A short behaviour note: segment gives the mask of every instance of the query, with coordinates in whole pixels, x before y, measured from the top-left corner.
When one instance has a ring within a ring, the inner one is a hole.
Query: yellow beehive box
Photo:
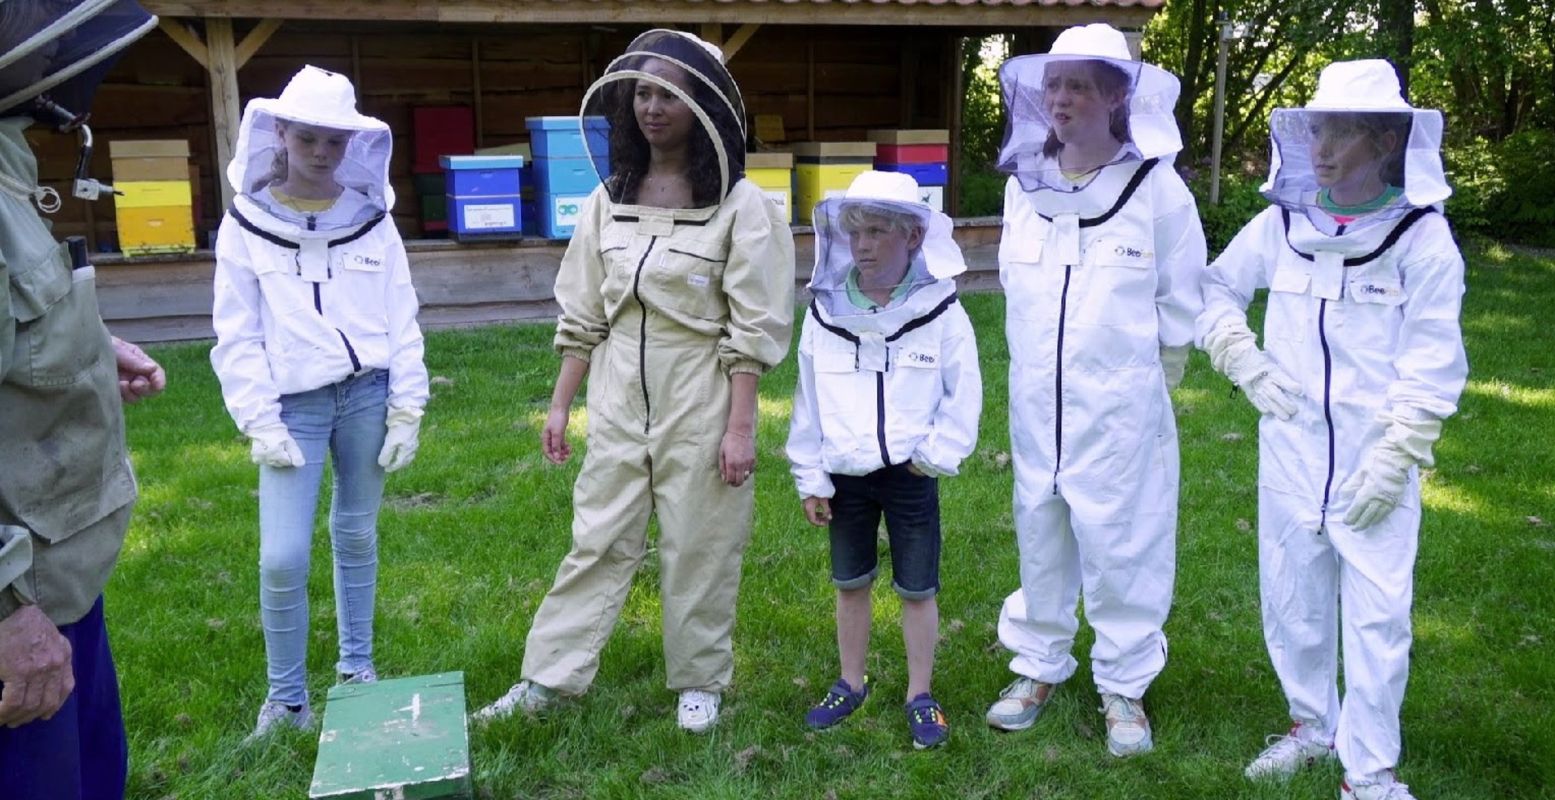
[[[848,187],[857,176],[873,168],[871,163],[840,164],[816,164],[801,162],[796,166],[796,204],[799,220],[805,223],[811,222],[813,207],[825,198],[845,193]]]
[[[188,159],[190,152],[187,140],[115,140],[109,142],[110,157],[114,159],[127,158],[143,158],[147,157]]]
[[[123,253],[132,256],[194,252],[195,240],[191,208],[188,204],[169,206],[118,207],[117,212],[117,224],[120,248]]]
[[[187,178],[187,166],[184,166],[185,180],[147,181],[124,181],[113,185],[116,191],[115,200],[116,209],[149,207],[188,206],[192,205],[192,187]]]
[[[873,129],[866,132],[867,136],[872,142],[884,144],[900,145],[949,144],[949,129]]]
[[[790,222],[794,220],[792,197],[792,176],[793,154],[785,152],[746,153],[746,176],[762,190],[778,207],[784,219]]]

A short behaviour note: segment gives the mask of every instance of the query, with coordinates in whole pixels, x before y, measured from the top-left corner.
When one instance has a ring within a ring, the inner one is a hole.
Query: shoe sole
[[[1108,752],[1113,756],[1119,758],[1124,758],[1147,753],[1153,750],[1153,742],[1146,743],[1142,745],[1133,746],[1120,752],[1109,742],[1107,746]]]
[[[717,724],[716,720],[703,725],[698,726],[688,725],[679,725],[680,729],[689,733],[701,735],[708,732],[715,728]]]
[[[1038,706],[1036,711],[1030,719],[1024,720],[1007,721],[1007,718],[1002,718],[991,715],[985,715],[985,722],[992,728],[999,730],[1010,732],[1022,731],[1031,728],[1041,716],[1042,707]]]

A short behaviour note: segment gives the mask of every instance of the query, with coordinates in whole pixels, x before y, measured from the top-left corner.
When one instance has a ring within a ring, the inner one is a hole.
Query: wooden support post
[[[721,48],[723,44],[722,29],[721,23],[712,22],[714,23],[702,23],[699,32],[699,36],[705,41]]]
[[[472,37],[471,44],[472,86],[472,101],[475,129],[475,143],[477,148],[484,147],[483,130],[483,117],[481,71],[480,46],[478,37]]]
[[[723,46],[725,63],[731,61],[739,51],[761,26],[757,23],[747,23],[741,25]]]
[[[963,167],[959,149],[962,138],[965,90],[963,80],[961,50],[964,45],[961,37],[952,34],[947,36],[948,88],[948,101],[945,107],[948,111],[949,147],[948,176],[945,201],[947,213],[954,218],[960,214],[960,174]]]
[[[366,95],[361,82],[360,48],[358,34],[349,34],[349,40],[351,67],[351,80],[359,95]]]
[[[206,43],[212,114],[212,138],[214,143],[216,180],[221,196],[222,210],[231,205],[236,189],[225,180],[226,168],[233,157],[239,123],[240,107],[237,80],[237,63],[232,22],[230,18],[206,18]]]
[[[815,50],[813,38],[807,37],[805,53],[806,57],[806,125],[807,141],[815,141]]]

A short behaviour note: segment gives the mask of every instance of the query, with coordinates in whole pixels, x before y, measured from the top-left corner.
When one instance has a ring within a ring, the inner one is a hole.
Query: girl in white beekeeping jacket
[[[1407,680],[1413,572],[1421,514],[1418,467],[1432,465],[1431,448],[1466,382],[1467,364],[1458,323],[1465,268],[1439,204],[1449,195],[1440,159],[1441,113],[1411,108],[1402,98],[1396,73],[1385,60],[1332,63],[1321,72],[1316,97],[1303,109],[1277,109],[1271,117],[1272,167],[1263,194],[1274,203],[1245,226],[1207,271],[1198,335],[1215,368],[1237,383],[1260,413],[1259,560],[1264,636],[1294,723],[1245,769],[1250,778],[1286,775],[1337,752],[1346,772],[1341,798],[1406,800],[1411,794],[1392,774],[1400,751],[1399,712]],[[1269,289],[1261,352],[1244,312],[1257,289]],[[1338,652],[1344,649],[1344,699],[1337,694]]]
[[[339,636],[338,674],[343,682],[376,681],[372,654],[374,598],[377,570],[377,522],[386,472],[401,469],[414,457],[428,385],[414,294],[402,241],[388,213],[394,201],[387,174],[393,139],[386,124],[356,112],[354,89],[346,77],[309,66],[293,77],[278,99],[257,98],[246,106],[228,178],[237,193],[218,233],[213,320],[218,340],[211,356],[230,415],[251,442],[251,457],[259,466],[261,617],[265,635],[269,688],[252,735],[260,736],[282,724],[305,728],[312,723],[304,680],[309,615],[306,588],[315,509],[326,456],[333,455],[334,474],[330,518]]]
[[[824,200],[815,209],[816,257],[810,288],[814,297],[801,334],[798,377],[787,451],[806,517],[813,526],[829,525],[841,677],[805,719],[810,728],[835,726],[859,707],[871,689],[864,671],[871,619],[871,586],[877,574],[877,530],[883,513],[889,535],[894,588],[902,599],[902,627],[907,653],[906,714],[915,748],[943,744],[950,729],[930,690],[938,617],[939,566],[941,547],[938,477],[954,475],[974,446],[983,397],[973,328],[957,297],[954,276],[966,270],[949,218],[921,201],[916,181],[910,175],[868,171],[854,180],[843,197]]]
[[[518,684],[474,715],[478,721],[535,713],[587,690],[647,547],[650,516],[657,519],[666,683],[680,695],[675,714],[680,728],[700,734],[717,725],[723,691],[733,678],[732,634],[742,555],[751,531],[754,503],[756,389],[759,376],[786,357],[793,323],[793,236],[777,209],[744,174],[744,102],[716,47],[686,33],[653,29],[638,36],[584,95],[583,116],[602,116],[608,124],[610,172],[586,202],[555,281],[560,313],[554,342],[562,360],[540,444],[545,458],[560,465],[572,456],[566,433],[570,406],[587,375],[588,447],[573,492],[572,546],[528,630]]]
[[[1069,678],[1078,666],[1071,652],[1078,625],[1076,606],[1083,592],[1086,615],[1097,633],[1091,656],[1111,753],[1118,757],[1150,750],[1153,741],[1141,697],[1167,661],[1163,629],[1173,592],[1178,485],[1177,437],[1169,392],[1181,378],[1198,310],[1206,247],[1193,198],[1170,164],[1181,142],[1171,113],[1179,90],[1175,76],[1132,59],[1122,33],[1097,23],[1063,31],[1048,54],[1013,58],[999,69],[1009,121],[999,167],[1008,173],[999,261],[1007,303],[1011,446],[1015,470],[1014,519],[1020,555],[1020,588],[1004,601],[998,631],[1016,678],[989,709],[985,720],[996,729],[1019,730],[1033,725],[1057,684]]]

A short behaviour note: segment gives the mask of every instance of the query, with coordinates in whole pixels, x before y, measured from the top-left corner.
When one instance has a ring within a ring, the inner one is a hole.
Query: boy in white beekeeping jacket
[[[883,512],[888,533],[894,587],[901,599],[907,661],[906,714],[914,747],[921,749],[944,743],[950,730],[930,687],[938,624],[939,565],[941,548],[938,477],[954,475],[975,444],[982,401],[982,388],[973,328],[957,297],[954,277],[966,268],[948,217],[921,202],[916,182],[910,175],[870,171],[855,179],[843,197],[823,200],[815,210],[816,260],[810,287],[814,297],[804,322],[799,348],[799,373],[787,450],[806,517],[815,526],[829,525],[841,678],[806,716],[806,725],[819,730],[841,722],[861,705],[872,688],[864,671],[871,624],[871,586],[877,574],[877,530]]]
[[[1259,558],[1263,628],[1273,665],[1286,695],[1293,724],[1246,768],[1249,778],[1284,776],[1337,752],[1346,772],[1340,795],[1344,800],[1406,800],[1412,796],[1392,775],[1400,750],[1399,714],[1408,671],[1413,573],[1421,515],[1418,467],[1432,465],[1431,448],[1466,382],[1467,364],[1458,323],[1465,267],[1439,206],[1449,194],[1439,156],[1442,119],[1439,111],[1414,109],[1403,100],[1395,71],[1383,60],[1332,63],[1321,73],[1315,98],[1303,109],[1276,109],[1271,118],[1272,168],[1262,192],[1275,204],[1248,223],[1207,271],[1198,335],[1215,368],[1237,383],[1260,413]],[[1244,316],[1255,289],[1269,288],[1261,352]],[[1337,689],[1338,653],[1343,644],[1345,697]]]
[[[283,726],[311,726],[305,670],[309,622],[307,582],[318,495],[326,458],[333,458],[333,485],[329,529],[333,547],[339,655],[335,668],[342,683],[374,682],[373,625],[378,559],[376,526],[386,474],[409,464],[417,451],[420,422],[429,395],[417,301],[401,239],[389,214],[395,197],[387,179],[393,138],[385,122],[357,113],[353,86],[345,76],[308,66],[294,76],[278,98],[255,98],[246,106],[228,176],[236,194],[217,235],[213,320],[218,342],[210,354],[227,409],[251,445],[251,458],[259,467],[260,615],[265,637],[269,691],[255,721],[255,738]]]
[[[1199,309],[1205,243],[1194,200],[1170,163],[1182,144],[1172,114],[1178,92],[1178,79],[1157,67],[1133,60],[1121,32],[1095,23],[1061,32],[1050,53],[1010,59],[999,70],[1009,122],[999,167],[1009,173],[998,261],[1007,302],[1011,448],[1015,470],[1014,521],[1020,557],[1020,587],[1002,605],[998,631],[1016,677],[986,712],[989,726],[1012,731],[1033,726],[1055,687],[1078,669],[1072,653],[1080,598],[1097,637],[1089,655],[1105,718],[1109,753],[1119,757],[1148,751],[1154,742],[1141,698],[1167,661],[1165,623],[1173,597],[1178,485],[1178,440],[1169,392],[1181,379]]]

